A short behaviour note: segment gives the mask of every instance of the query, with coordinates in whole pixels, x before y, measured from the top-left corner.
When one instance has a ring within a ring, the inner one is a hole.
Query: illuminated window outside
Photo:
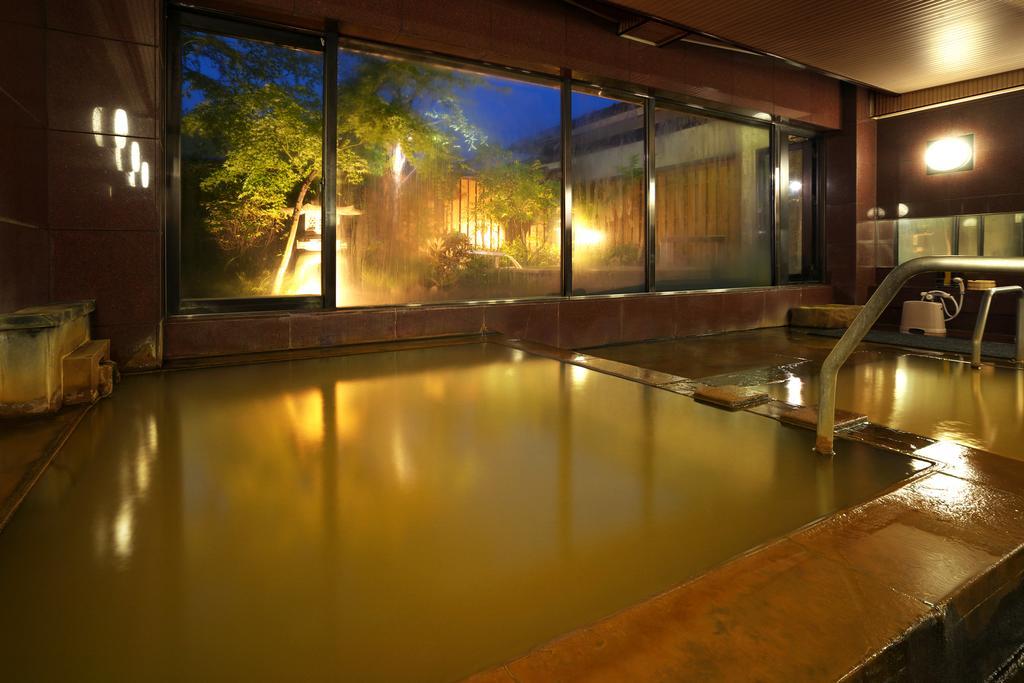
[[[322,55],[275,44],[190,30],[182,34],[181,163],[181,295],[190,298],[273,296],[320,292],[319,277],[307,277],[312,268],[301,247],[308,233],[315,230],[317,196],[322,169]]]
[[[557,83],[529,82],[384,55],[344,49],[339,52],[337,192],[337,306],[357,306],[535,297],[560,294],[560,91]]]
[[[765,127],[747,125],[665,109],[657,109],[655,142],[657,220],[656,281],[658,290],[665,291],[708,288],[770,285],[772,281],[769,129]]]
[[[573,293],[594,294],[644,291],[645,286],[644,261],[645,202],[644,183],[644,109],[641,103],[621,100],[586,92],[574,91],[572,95],[572,185]]]
[[[658,100],[554,77],[344,39],[339,47],[329,33],[323,38],[179,11],[169,25],[178,51],[171,75],[178,106],[169,110],[168,309],[172,312],[207,312],[514,300],[537,297],[760,286],[812,279],[817,275],[813,138],[784,134],[780,151],[770,147],[772,125],[737,121]],[[150,187],[153,171],[123,109],[92,112],[96,144],[111,146],[111,162],[124,176],[128,189]],[[563,254],[563,209],[572,210],[571,255]],[[648,194],[646,173],[652,161],[656,191]],[[776,227],[773,196],[784,204]],[[324,75],[336,69],[337,79],[325,85]],[[784,187],[773,188],[774,166]],[[657,120],[655,131],[647,130],[648,115]],[[338,150],[325,162],[323,148]],[[566,152],[573,164],[561,168]],[[1013,248],[1012,229],[1004,240]]]

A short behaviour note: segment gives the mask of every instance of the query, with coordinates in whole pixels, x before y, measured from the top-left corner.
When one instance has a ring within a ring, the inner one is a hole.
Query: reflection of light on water
[[[786,402],[792,405],[802,405],[802,394],[803,382],[799,377],[793,376],[786,383]]]
[[[335,384],[335,404],[336,432],[339,440],[344,441],[358,437],[360,430],[366,406],[356,401],[345,382],[340,381]]]
[[[284,396],[285,408],[295,437],[300,446],[308,448],[318,447],[323,443],[324,433],[323,398],[321,391],[315,387],[301,392],[289,393]]]
[[[391,451],[392,463],[397,481],[404,488],[412,483],[413,477],[412,465],[407,452],[403,434],[397,427],[393,432],[392,437],[392,447]]]
[[[445,398],[446,392],[446,385],[444,380],[441,376],[433,374],[427,374],[424,379],[424,393],[430,398],[436,401],[441,401]]]
[[[132,552],[133,533],[134,511],[131,502],[125,501],[121,505],[115,518],[113,530],[114,550],[115,555],[122,559],[129,558]]]
[[[894,390],[897,396],[905,392],[908,385],[908,375],[905,365],[905,357],[901,357],[897,359],[897,366],[894,372]]]

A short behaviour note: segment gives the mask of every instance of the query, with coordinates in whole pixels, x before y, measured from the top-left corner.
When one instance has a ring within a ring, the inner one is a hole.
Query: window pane
[[[979,237],[980,233],[978,216],[958,216],[958,247],[957,251],[958,255],[973,256],[979,255]]]
[[[937,218],[898,219],[897,224],[898,254],[899,264],[920,256],[947,255],[952,254],[953,217],[940,217]]]
[[[984,216],[984,256],[1007,257],[1017,257],[1024,256],[1024,214],[1008,214],[993,214]]]
[[[339,52],[337,192],[337,306],[375,305],[556,295],[560,293],[560,94],[557,85],[549,86],[351,50]]]
[[[816,276],[814,198],[814,170],[813,139],[795,135],[785,135],[782,139],[787,151],[788,168],[785,183],[780,192],[782,221],[780,227],[781,256],[785,275],[789,281],[806,280]]]
[[[310,247],[318,242],[320,219],[318,191],[322,151],[322,55],[273,44],[186,30],[182,35],[181,164],[181,298],[217,298],[320,293],[319,257]]]
[[[770,138],[768,129],[667,110],[657,110],[656,115],[656,284],[659,291],[771,285],[771,270],[770,190],[771,172]]]
[[[572,139],[573,289],[575,294],[589,294],[640,291],[645,290],[644,254],[645,206],[644,195],[644,118],[642,105],[582,92],[572,92]]]

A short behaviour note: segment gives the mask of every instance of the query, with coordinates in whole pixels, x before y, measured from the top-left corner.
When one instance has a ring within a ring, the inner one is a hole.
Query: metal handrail
[[[820,372],[817,433],[815,450],[822,454],[833,455],[836,385],[840,369],[888,305],[911,278],[925,273],[955,271],[960,272],[981,272],[1024,273],[1024,257],[1008,258],[954,256],[929,256],[910,260],[894,268],[878,287],[824,361]]]
[[[1014,358],[1018,365],[1024,364],[1024,287],[1018,285],[995,287],[985,290],[972,337],[972,368],[981,368],[981,358],[982,342],[992,300],[995,295],[1005,293],[1016,293],[1018,297],[1018,304],[1015,343],[1015,354]]]

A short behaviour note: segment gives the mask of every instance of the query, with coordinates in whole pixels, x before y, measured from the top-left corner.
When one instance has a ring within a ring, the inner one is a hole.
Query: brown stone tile
[[[367,311],[330,312],[319,316],[321,327],[319,344],[325,346],[390,341],[396,339],[396,322],[398,314],[395,309],[376,309]],[[295,346],[295,338],[292,345]]]
[[[476,305],[469,306],[408,308],[398,309],[396,324],[396,338],[401,339],[482,333],[484,326],[484,307]]]
[[[78,0],[47,0],[46,7],[48,28],[106,38],[153,45],[158,44],[158,35],[160,4],[158,0],[107,0],[103,2],[82,2]]]
[[[798,287],[777,287],[765,292],[764,314],[761,323],[762,327],[774,327],[788,325],[790,310],[800,306],[802,302],[802,290]]]
[[[160,192],[163,184],[158,142],[151,140],[129,138],[121,152],[124,171],[117,170],[115,159],[116,149],[113,136],[102,136],[103,146],[97,146],[92,134],[49,131],[48,136],[48,169],[50,189],[48,203],[48,219],[50,228],[68,229],[160,231],[161,227]],[[131,163],[129,157],[132,143],[139,143],[142,160],[150,164],[149,187],[143,188],[137,175],[136,186],[131,187],[127,173]]]
[[[728,292],[724,295],[722,325],[719,331],[736,331],[754,329],[762,326],[762,321],[764,316],[766,295],[764,290]]]
[[[605,373],[649,385],[656,386],[678,383],[681,379],[679,376],[639,367],[616,361],[585,354],[577,354],[572,357],[572,363]]]
[[[41,28],[45,23],[45,0],[21,0],[0,3],[0,21],[16,22]]]
[[[497,304],[486,306],[484,310],[484,325],[486,330],[500,333],[512,338],[522,339],[557,347],[558,339],[558,317],[559,305],[557,301],[549,303]]]
[[[128,371],[152,369],[161,366],[163,358],[162,324],[158,322],[139,325],[95,325],[92,330],[92,338],[97,339],[109,339],[111,343],[111,358],[118,363],[120,369]]]
[[[0,312],[7,312],[30,306],[43,304],[49,301],[50,257],[49,234],[46,230],[8,223],[0,221]]]
[[[401,0],[402,32],[443,44],[457,45],[463,48],[489,50],[493,43],[491,29],[491,4],[486,2],[467,2],[460,0],[439,0],[427,3],[417,0]]]
[[[781,415],[780,420],[785,423],[795,426],[815,430],[817,425],[818,413],[817,406],[802,406]],[[855,426],[867,421],[867,415],[836,409],[835,414],[835,429],[842,429]]]
[[[165,323],[164,334],[165,359],[177,359],[282,350],[288,350],[290,332],[288,315],[265,315],[244,317],[224,316],[194,319],[170,319]]]
[[[729,385],[715,386],[697,385],[693,393],[694,400],[733,410],[738,410],[769,402],[770,398],[767,394],[754,388]]]
[[[47,34],[47,109],[49,124],[52,129],[93,133],[93,113],[95,107],[103,107],[102,132],[114,134],[114,113],[116,109],[126,110],[129,136],[154,138],[158,136],[160,118],[157,95],[158,73],[158,52],[155,47],[49,30]]]
[[[46,467],[59,447],[77,425],[89,406],[66,407],[55,414],[25,418],[6,418],[0,422],[0,531],[4,527],[24,497]]]
[[[685,68],[680,75],[688,93],[719,102],[731,104],[735,87],[735,65],[729,56],[716,49],[688,44],[684,46],[685,56]]]
[[[53,246],[52,269],[52,296],[55,301],[70,301],[84,299],[96,299],[96,310],[93,316],[93,324],[100,325],[153,323],[161,319],[161,262],[160,235],[155,232],[87,230],[50,230]]]
[[[802,305],[822,305],[834,303],[835,299],[834,287],[830,284],[818,284],[816,285],[805,285],[800,288],[801,297],[800,301]]]
[[[508,664],[507,669],[520,682],[562,680],[620,681],[635,680],[835,680],[857,667],[867,658],[927,618],[927,605],[895,592],[847,566],[812,553],[789,541],[781,541],[730,563],[676,589],[560,639]]]
[[[558,346],[562,348],[579,348],[613,343],[621,339],[622,298],[596,298],[594,299],[573,299],[559,303],[559,317]]]
[[[914,454],[941,463],[945,473],[993,488],[997,488],[1012,493],[1024,491],[1024,462],[971,448],[952,441],[939,441],[915,450]]]
[[[492,1],[490,3],[493,46],[496,55],[512,57],[514,63],[524,58],[531,61],[541,60],[558,67],[563,49],[566,29],[566,10],[560,3],[547,3],[542,0],[519,0],[515,2],[504,0]]]
[[[0,125],[0,149],[4,150],[0,157],[0,177],[4,178],[0,185],[0,219],[22,223],[37,227],[45,227],[47,223],[47,162],[45,152],[47,134],[44,129],[31,123],[24,112],[12,111],[17,117],[13,122],[5,116],[8,110],[18,110],[17,105],[0,95]]]
[[[15,101],[19,109],[26,110],[35,125],[45,125],[46,117],[45,32],[42,28],[23,24],[0,21],[0,87],[6,95]],[[20,115],[25,112],[15,112]]]
[[[322,21],[325,17],[345,23],[345,31],[355,30],[360,33],[370,30],[394,36],[400,31],[402,22],[402,0],[295,0],[294,14]]]
[[[720,294],[688,294],[673,297],[676,301],[676,327],[675,336],[680,337],[707,334],[722,330],[724,313],[724,297]]]
[[[793,535],[792,539],[807,548],[865,573],[907,595],[932,605],[942,605],[954,619],[968,612],[1011,578],[1024,570],[1024,559],[1018,551],[1024,532],[1024,499],[935,471],[879,499]],[[1011,553],[1015,559],[1008,564],[1001,561]]]
[[[567,18],[564,40],[564,66],[586,73],[595,74],[614,79],[628,80],[630,73],[630,41],[620,38],[602,22],[577,13],[570,13]]]
[[[635,341],[675,337],[676,325],[676,304],[672,296],[656,295],[625,298],[622,301],[622,341]]]

